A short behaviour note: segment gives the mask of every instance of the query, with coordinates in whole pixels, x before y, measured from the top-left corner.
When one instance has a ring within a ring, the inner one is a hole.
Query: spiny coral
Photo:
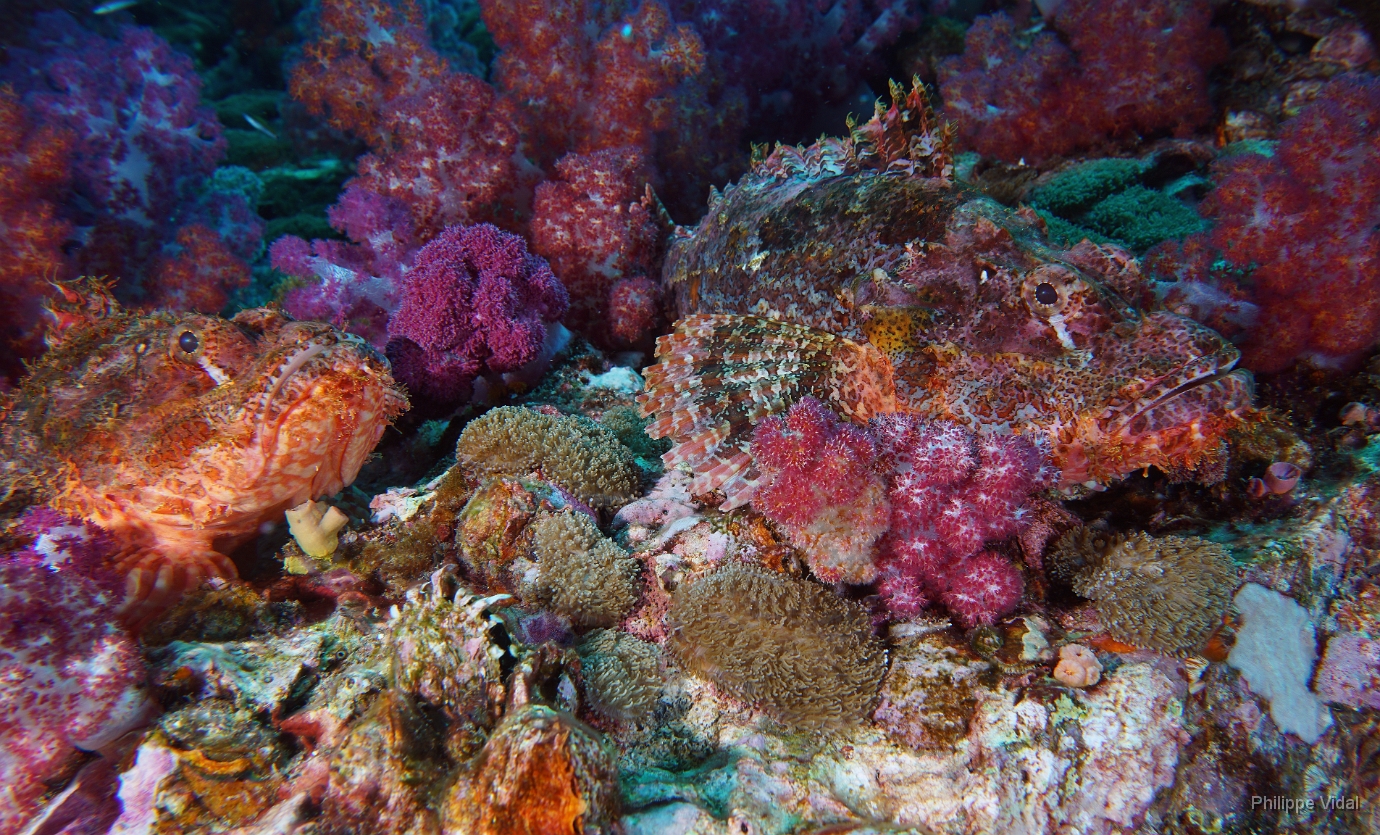
[[[528,253],[522,239],[487,224],[470,227],[451,227],[421,248],[400,286],[400,304],[389,322],[388,355],[396,375],[416,397],[443,407],[463,403],[470,395],[474,379],[484,371],[503,372],[516,370],[539,355],[549,326],[564,314],[569,295],[541,258]]]
[[[890,513],[885,484],[873,469],[878,454],[873,439],[860,428],[844,423],[817,399],[806,396],[791,407],[787,415],[767,418],[755,427],[751,451],[762,478],[753,494],[752,506],[785,528],[791,540],[804,550],[814,574],[826,582],[867,583],[876,577],[873,546],[887,529]]]
[[[602,535],[593,521],[584,513],[567,509],[558,513],[542,512],[531,522],[533,551],[537,559],[536,570],[519,580],[519,597],[536,601],[571,620],[578,627],[607,627],[615,624],[632,609],[637,600],[638,588],[636,577],[638,564],[613,542]]]
[[[656,704],[662,690],[661,651],[657,646],[622,632],[610,630],[596,630],[578,648],[588,699],[596,712],[613,721],[623,723],[642,719]]]
[[[541,833],[579,833],[612,831],[620,807],[615,751],[599,733],[567,714],[531,702],[510,711],[495,730],[469,772],[462,775],[446,804],[446,831],[491,835],[537,835]]]
[[[746,564],[733,564],[678,588],[667,617],[669,629],[668,647],[682,664],[737,697],[788,723],[816,727],[837,727],[862,721],[872,710],[887,666],[884,646],[872,636],[869,616],[860,605],[842,600],[825,587]]]
[[[640,472],[631,453],[609,430],[586,418],[575,416],[553,416],[518,407],[500,407],[467,424],[457,443],[457,457],[461,462],[490,474],[524,475],[538,469],[543,476],[593,507],[613,507],[625,504],[636,497],[640,481]]]
[[[939,87],[948,111],[956,120],[963,145],[1013,163],[1022,158],[1033,163],[1112,139],[1159,132],[1180,132],[1199,126],[1212,116],[1206,72],[1227,53],[1223,33],[1210,27],[1212,8],[1206,0],[1176,0],[1146,5],[1130,0],[1067,0],[1056,5],[1051,19],[1060,32],[1046,31],[1028,37],[1017,32],[1015,21],[1004,12],[980,17],[967,32],[965,54],[939,64]]]
[[[1047,557],[1053,577],[1070,577],[1074,592],[1095,602],[1103,626],[1119,641],[1174,654],[1189,654],[1200,648],[1218,626],[1235,587],[1236,572],[1223,546],[1195,537],[1152,537],[1143,533],[1105,537],[1077,529],[1063,535]]]
[[[656,314],[655,285],[651,289],[651,311],[640,311],[635,299],[629,299],[629,289],[642,287],[628,281],[644,281],[654,267],[658,248],[659,229],[654,220],[657,207],[647,187],[652,175],[645,154],[636,147],[626,147],[565,156],[556,163],[554,178],[537,187],[533,205],[532,250],[550,261],[552,269],[571,293],[572,303],[568,324],[605,344],[635,344]],[[616,297],[615,287],[625,288]]]

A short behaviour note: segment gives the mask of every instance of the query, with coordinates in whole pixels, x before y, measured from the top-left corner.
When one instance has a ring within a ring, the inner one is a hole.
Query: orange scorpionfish
[[[226,551],[255,534],[265,522],[281,520],[284,509],[337,492],[352,482],[391,420],[407,407],[407,398],[391,376],[387,362],[362,340],[321,323],[296,322],[270,309],[245,310],[230,320],[205,315],[139,314],[121,309],[100,284],[60,286],[61,298],[49,309],[57,323],[49,330],[50,347],[14,392],[0,396],[0,498],[12,503],[42,501],[61,512],[86,519],[109,530],[122,548],[113,567],[127,578],[123,617],[138,625],[208,578],[234,578],[238,574]]]
[[[1089,243],[1063,251],[1046,244],[1043,221],[1029,209],[1012,210],[953,179],[947,127],[937,124],[918,81],[908,93],[893,83],[890,107],[878,102],[876,115],[845,139],[823,139],[808,148],[778,146],[768,157],[757,153],[751,172],[711,198],[707,215],[694,230],[677,229],[663,274],[682,318],[657,344],[657,363],[646,371],[647,388],[640,400],[650,435],[674,440],[665,463],[691,465],[697,495],[722,490],[725,510],[749,502],[757,477],[750,452],[752,425],[810,394],[859,424],[885,412],[905,411],[958,422],[974,431],[1026,433],[1048,452],[1068,493],[1100,488],[1133,471],[1155,466],[1180,479],[1215,480],[1223,471],[1225,433],[1251,413],[1252,381],[1247,371],[1233,370],[1240,353],[1212,329],[1170,312],[1141,312],[1127,300],[1150,298],[1136,260],[1123,250]]]

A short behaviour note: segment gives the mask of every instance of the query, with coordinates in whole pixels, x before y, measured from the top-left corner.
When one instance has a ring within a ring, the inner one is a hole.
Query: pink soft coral
[[[873,441],[863,429],[845,423],[818,400],[807,396],[793,405],[786,416],[768,417],[756,426],[751,451],[762,478],[753,496],[753,506],[782,527],[807,556],[813,572],[827,582],[865,583],[875,579],[874,544],[886,530],[889,513],[885,486],[873,469],[877,454]]]
[[[1017,536],[1030,522],[1025,506],[1036,491],[1050,485],[1056,476],[1033,443],[1019,436],[977,436],[954,424],[926,421],[914,415],[894,414],[875,418],[869,426],[878,443],[883,469],[890,477],[891,524],[880,557],[882,595],[894,613],[908,616],[930,601],[939,600],[965,625],[988,623],[1015,608],[1022,586],[1019,570],[998,556],[982,552],[986,544]]]
[[[150,704],[143,689],[144,666],[136,644],[117,624],[115,609],[124,592],[118,579],[99,570],[111,553],[112,543],[97,530],[45,510],[28,512],[20,529],[35,539],[29,549],[0,557],[0,701],[6,708],[0,719],[0,784],[6,787],[7,802],[0,807],[0,831],[17,831],[36,810],[53,780],[79,763],[81,750],[102,750],[148,715]]]
[[[1202,124],[1213,115],[1205,73],[1227,53],[1224,34],[1210,27],[1212,8],[1206,0],[1171,0],[1150,4],[1127,0],[1065,0],[1052,17],[1063,39],[1050,30],[1027,37],[1017,32],[1014,20],[1003,12],[978,18],[968,32],[964,54],[939,65],[939,84],[946,110],[958,124],[960,141],[979,152],[1011,162],[1024,158],[1033,163],[1116,139],[1151,133],[1182,133]]]

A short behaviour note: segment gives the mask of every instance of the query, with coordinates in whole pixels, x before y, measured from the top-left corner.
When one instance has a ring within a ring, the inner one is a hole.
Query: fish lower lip
[[[1236,361],[1218,367],[1213,373],[1204,374],[1183,383],[1144,405],[1118,422],[1113,431],[1119,434],[1129,436],[1138,435],[1146,431],[1146,427],[1137,430],[1132,428],[1137,421],[1185,395],[1222,381],[1231,375],[1237,373],[1235,367]]]

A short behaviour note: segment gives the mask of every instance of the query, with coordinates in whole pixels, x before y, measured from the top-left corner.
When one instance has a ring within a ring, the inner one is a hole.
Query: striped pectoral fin
[[[122,556],[117,563],[118,570],[124,573],[126,584],[125,598],[119,609],[120,616],[131,628],[138,630],[178,602],[184,594],[197,588],[209,578],[233,579],[238,576],[234,563],[226,556],[209,548],[172,551],[157,547],[143,547]]]
[[[859,424],[877,414],[897,410],[891,364],[877,349],[816,329],[769,319],[736,315],[696,315],[678,321],[673,332],[657,341],[657,363],[646,370],[646,392],[638,399],[644,415],[652,420],[646,431],[653,437],[671,439],[676,445],[662,458],[668,466],[688,464],[696,476],[691,488],[697,493],[722,490],[726,497],[723,510],[748,503],[757,479],[749,449],[754,425],[765,417],[786,412],[801,396],[812,395]]]

